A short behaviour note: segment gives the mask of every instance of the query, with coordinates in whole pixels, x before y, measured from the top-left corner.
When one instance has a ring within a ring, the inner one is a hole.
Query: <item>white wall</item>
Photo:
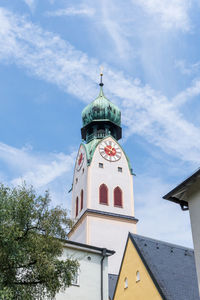
[[[130,172],[127,160],[121,148],[122,155],[120,160],[113,162],[108,161],[101,156],[99,152],[99,146],[97,146],[93,156],[92,161],[89,167],[87,165],[87,159],[84,145],[81,145],[78,152],[74,172],[73,184],[72,197],[72,219],[76,218],[75,217],[75,208],[76,198],[78,195],[79,201],[79,213],[76,220],[82,215],[87,208],[104,211],[127,215],[134,216],[134,208],[133,185],[133,177]],[[109,194],[108,196],[109,206],[105,205],[99,204],[99,188],[102,183],[105,183],[108,187]],[[114,207],[113,198],[114,188],[119,186],[123,193],[123,208]],[[84,161],[81,169],[78,172],[76,168],[78,156],[81,151],[84,153]],[[83,209],[84,210],[80,211],[80,201],[81,189],[83,189],[84,195],[84,204]],[[102,141],[110,140],[114,141],[111,136],[107,138]],[[103,163],[104,168],[99,168],[99,163]],[[122,173],[118,171],[118,167],[122,167]],[[84,168],[84,174],[82,171]],[[75,180],[78,179],[78,182]]]
[[[78,152],[75,165],[73,181],[72,200],[72,208],[71,215],[72,219],[76,219],[77,220],[80,217],[87,207],[87,175],[88,170],[87,163],[87,158],[85,148],[83,145],[81,145]],[[77,164],[77,160],[81,151],[84,153],[84,159],[83,164],[80,170],[78,171],[76,168]],[[75,218],[75,207],[76,199],[77,195],[79,199],[79,213],[77,217],[78,218]],[[80,209],[81,190],[82,188],[84,193],[83,200],[83,208],[81,212]],[[76,179],[78,179],[78,181],[76,184]],[[83,170],[84,168],[84,172],[83,174]]]
[[[88,231],[87,220],[88,219],[84,218],[79,225],[79,226],[76,227],[72,232],[69,238],[70,240],[85,244],[88,244]]]
[[[196,183],[191,186],[187,193],[187,197],[189,206],[190,217],[192,232],[194,246],[194,250],[196,266],[198,279],[199,291],[200,289],[200,180],[198,179]]]
[[[108,264],[108,273],[114,274],[118,274],[126,243],[127,238],[129,232],[136,233],[136,225],[132,223],[121,221],[114,220],[98,217],[89,216],[89,225],[90,223],[89,230],[89,244],[94,245],[101,247],[105,247],[116,252],[113,256],[109,257]]]
[[[84,209],[79,214],[77,220],[87,208],[97,210],[130,216],[134,216],[133,178],[130,171],[126,157],[121,148],[121,159],[115,162],[108,161],[101,156],[98,145],[93,155],[91,164],[87,168],[86,156],[82,167],[85,171],[84,172],[75,170],[74,175],[72,199],[72,216],[75,216],[75,206],[76,196],[79,195],[79,201],[82,188],[84,191]],[[118,273],[126,241],[129,232],[136,233],[136,225],[125,220],[121,221],[106,218],[106,217],[87,216],[83,222],[72,233],[69,240],[85,243],[99,247],[104,247],[116,251],[115,255],[109,259],[109,273],[117,274]],[[99,203],[99,188],[102,183],[107,185],[109,192],[109,205],[103,205]],[[123,193],[123,208],[114,207],[113,198],[114,187],[119,186]],[[102,141],[111,140],[115,143],[115,140],[109,137]],[[85,147],[81,145],[79,151],[85,151]],[[99,168],[99,163],[103,163],[103,168]],[[122,172],[118,172],[118,167],[122,167]],[[78,183],[76,183],[76,178],[78,178]]]
[[[127,215],[134,216],[134,210],[133,187],[132,176],[129,169],[127,160],[122,150],[121,149],[122,154],[121,159],[115,162],[110,162],[103,158],[99,152],[99,146],[97,146],[96,150],[95,150],[91,164],[88,169],[88,189],[90,189],[90,193],[88,195],[88,208],[104,211]],[[109,191],[109,206],[105,205],[99,204],[99,188],[102,183],[107,184]],[[123,190],[123,208],[115,207],[114,208],[113,197],[114,188],[118,186]],[[103,141],[111,140],[115,142],[111,137],[104,139]],[[103,163],[104,168],[99,168],[99,163]],[[122,167],[122,173],[118,171],[118,167]]]
[[[65,248],[62,258],[63,259],[69,258],[78,259],[80,265],[79,286],[71,286],[63,292],[56,295],[56,300],[101,300],[101,260],[102,256],[99,254],[92,253],[88,251],[88,252],[83,251],[75,249],[71,249]],[[108,300],[108,267],[107,269],[108,261],[107,256],[104,260],[104,300]],[[92,260],[87,260],[89,256]]]

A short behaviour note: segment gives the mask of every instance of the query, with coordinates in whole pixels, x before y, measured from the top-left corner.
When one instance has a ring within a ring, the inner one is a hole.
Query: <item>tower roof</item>
[[[108,100],[105,96],[103,92],[103,87],[100,83],[100,91],[98,96],[93,102],[86,106],[82,112],[82,117],[83,127],[87,126],[89,124],[94,121],[110,121],[114,124],[118,126],[122,125],[121,124],[121,112],[119,108]]]

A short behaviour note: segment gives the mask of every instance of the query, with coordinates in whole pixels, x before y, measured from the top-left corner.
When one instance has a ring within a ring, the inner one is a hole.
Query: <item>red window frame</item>
[[[78,214],[78,206],[79,202],[78,204],[79,200],[77,196],[76,201],[76,218]]]
[[[104,205],[108,205],[108,188],[105,184],[101,184],[99,188],[99,203]]]
[[[83,190],[81,190],[81,203],[80,212],[83,208]]]
[[[123,206],[123,196],[121,188],[118,186],[114,189],[114,205],[115,207],[119,207],[122,208]]]

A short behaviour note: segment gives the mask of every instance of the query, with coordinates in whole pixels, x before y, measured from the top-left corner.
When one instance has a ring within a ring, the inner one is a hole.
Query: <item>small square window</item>
[[[103,168],[103,163],[99,163],[99,168]]]
[[[122,172],[122,167],[118,167],[118,172]]]

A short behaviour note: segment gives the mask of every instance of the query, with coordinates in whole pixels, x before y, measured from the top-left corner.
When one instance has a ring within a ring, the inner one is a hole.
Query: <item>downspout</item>
[[[106,251],[107,251],[104,247],[102,250],[101,268],[101,300],[104,300],[103,297],[104,299],[103,294],[104,290],[103,281],[103,262],[106,256]]]

